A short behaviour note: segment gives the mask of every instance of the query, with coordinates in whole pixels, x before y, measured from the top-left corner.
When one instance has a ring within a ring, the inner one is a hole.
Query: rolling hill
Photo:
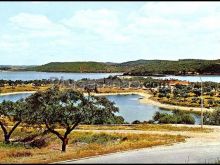
[[[131,75],[142,76],[160,74],[180,75],[197,74],[220,74],[220,60],[211,60],[191,59],[182,59],[177,61],[163,60],[142,60],[130,61],[122,63],[113,63],[109,62],[105,63],[99,62],[90,62],[92,61],[86,62],[53,62],[43,65],[30,68],[28,70],[38,71],[53,72],[67,72],[90,73],[97,73],[122,72],[126,75]]]

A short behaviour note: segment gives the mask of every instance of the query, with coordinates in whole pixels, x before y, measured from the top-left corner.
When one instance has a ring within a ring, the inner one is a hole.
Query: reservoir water
[[[79,80],[83,78],[93,79],[106,78],[111,75],[113,75],[111,76],[123,74],[121,73],[72,73],[54,72],[43,72],[25,71],[0,71],[0,79],[9,80],[14,80],[12,81],[19,80],[24,80],[22,81],[31,80],[37,80],[55,78],[67,80],[68,79]]]
[[[0,71],[0,81],[1,79],[8,80],[34,80],[39,79],[37,80],[45,79],[56,78],[60,79],[62,78],[66,80],[67,79],[79,80],[83,78],[93,79],[106,78],[111,75],[113,76],[116,75],[122,75],[122,73],[73,73],[53,72],[45,72],[25,71]],[[184,80],[192,82],[196,82],[196,81],[200,82],[200,80],[199,76],[172,76],[168,75],[164,77],[154,77],[152,78],[169,79],[173,79]],[[207,81],[220,82],[220,76],[201,76],[202,80],[203,81]]]
[[[122,115],[125,120],[125,121],[129,122],[129,123],[134,121],[135,120],[144,121],[151,120],[153,116],[157,111],[161,112],[172,113],[171,111],[163,110],[156,106],[145,104],[139,102],[139,98],[142,96],[136,95],[107,95],[109,96],[105,96],[110,100],[113,101],[118,108],[119,106],[119,113],[115,114],[118,115]],[[27,96],[32,95],[29,93],[25,93],[21,94],[14,94],[2,96],[0,96],[0,102],[2,102],[4,100],[8,100],[15,101],[19,99],[29,97]],[[197,125],[198,124],[200,123],[200,116],[198,115],[192,114],[194,117]]]

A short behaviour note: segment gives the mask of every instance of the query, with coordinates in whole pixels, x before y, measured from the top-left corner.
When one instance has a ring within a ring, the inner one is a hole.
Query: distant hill
[[[28,68],[32,68],[36,66],[34,65],[0,65],[0,71],[18,71],[27,70]]]
[[[52,62],[44,65],[31,68],[29,70],[39,71],[56,72],[67,72],[92,73],[114,72],[118,72],[123,71],[120,69],[122,68],[115,65],[117,64],[113,63],[109,63],[91,62]]]
[[[220,60],[210,60],[192,59],[184,59],[176,61],[160,60],[156,60],[146,61],[145,63],[139,64],[139,66],[135,68],[134,68],[124,74],[129,75],[143,75],[160,74],[177,75],[206,74],[216,74],[220,75]]]
[[[138,75],[136,76],[144,75],[167,74],[174,75],[178,75],[201,74],[220,74],[220,60],[213,60],[191,59],[182,59],[177,61],[165,60],[146,60],[140,59],[142,60],[131,61],[120,63],[113,63],[109,62],[105,63],[99,62],[90,62],[92,61],[86,62],[52,62],[44,65],[33,67],[26,70],[53,72],[79,72],[92,73],[113,72],[122,72],[126,75]]]

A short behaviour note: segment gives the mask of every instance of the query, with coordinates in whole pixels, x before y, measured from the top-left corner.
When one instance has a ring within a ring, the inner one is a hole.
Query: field
[[[138,133],[116,133],[94,132],[93,133],[92,128],[96,128],[96,126],[91,126],[89,131],[77,131],[70,134],[69,138],[69,142],[66,153],[61,153],[61,145],[59,140],[56,136],[49,134],[45,135],[46,143],[40,148],[35,147],[31,147],[20,142],[12,143],[7,145],[2,142],[0,144],[0,163],[50,163],[64,160],[73,159],[77,159],[85,157],[98,155],[115,152],[149,147],[161,145],[166,145],[175,143],[180,142],[184,142],[187,136],[177,135],[160,134]],[[21,139],[25,137],[33,135],[37,131],[33,129],[23,129],[19,128],[12,136],[12,140]],[[0,140],[3,141],[2,137],[1,135]],[[115,128],[118,129],[118,127]]]

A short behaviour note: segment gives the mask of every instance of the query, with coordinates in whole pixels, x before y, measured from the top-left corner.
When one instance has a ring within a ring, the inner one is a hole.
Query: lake
[[[93,79],[106,78],[111,75],[113,75],[111,76],[123,74],[121,73],[72,73],[54,72],[44,72],[26,71],[0,71],[0,79],[9,80],[14,80],[12,81],[19,80],[24,80],[22,81],[31,80],[37,80],[55,78],[67,80],[68,79],[79,80],[83,78]]]
[[[109,100],[114,101],[116,106],[119,107],[119,113],[116,113],[116,115],[120,115],[124,117],[125,121],[129,122],[133,122],[135,120],[144,121],[151,120],[153,116],[157,111],[161,112],[172,113],[171,111],[163,110],[156,106],[145,104],[139,102],[140,95],[109,95],[107,96],[106,96]],[[15,101],[19,99],[24,98],[30,95],[31,94],[25,93],[21,94],[14,94],[10,95],[0,96],[0,101],[1,103],[4,99],[7,100]],[[198,124],[200,123],[200,116],[198,115],[192,114],[194,117],[197,125]]]
[[[94,79],[106,78],[111,75],[113,76],[116,75],[122,75],[122,73],[74,73],[54,72],[44,72],[26,71],[0,71],[0,79],[9,80],[33,80],[39,79],[37,80],[45,79],[56,78],[60,79],[62,78],[66,80],[67,79],[79,80],[83,78]],[[194,82],[198,81],[200,82],[199,76],[172,76],[168,75],[164,77],[154,77],[152,78],[169,79],[176,79],[189,81]],[[203,81],[207,81],[220,82],[220,76],[201,76]]]

